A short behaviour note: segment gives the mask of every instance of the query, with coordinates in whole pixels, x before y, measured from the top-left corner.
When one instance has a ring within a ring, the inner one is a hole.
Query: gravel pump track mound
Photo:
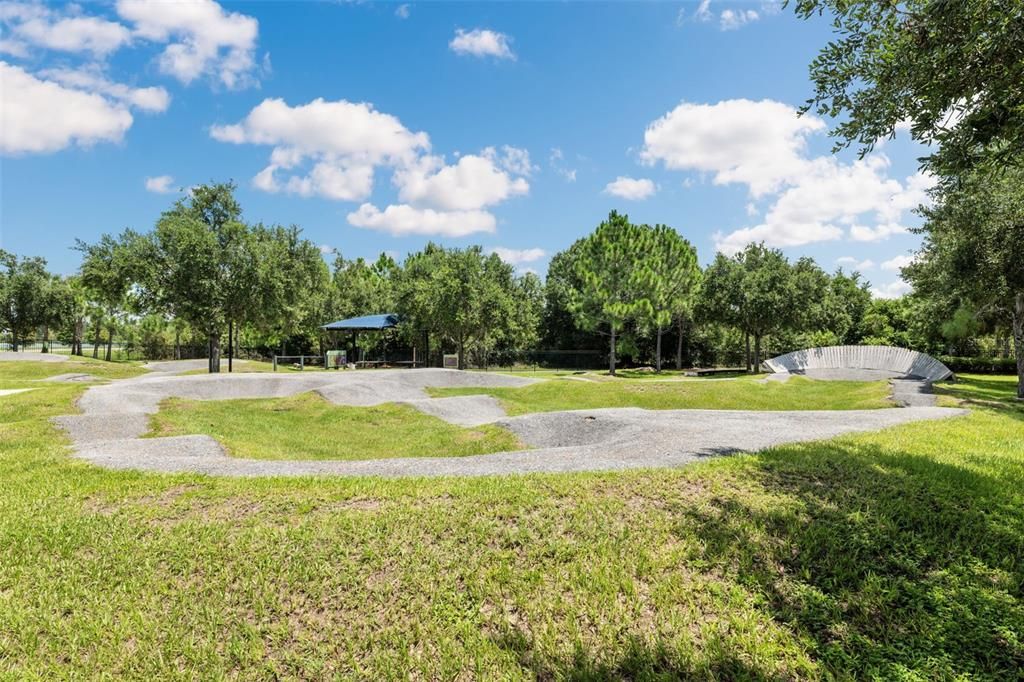
[[[332,373],[169,376],[159,373],[88,388],[78,403],[84,413],[54,418],[71,435],[77,456],[107,468],[236,476],[360,475],[385,476],[457,476],[613,470],[681,466],[710,456],[757,450],[786,443],[821,439],[921,420],[939,419],[965,414],[964,410],[930,407],[844,411],[763,412],[722,410],[650,410],[623,408],[539,413],[507,418],[499,402],[486,395],[430,399],[425,387],[522,387],[537,380],[506,375],[438,369]],[[367,406],[390,402],[404,403],[463,427],[493,422],[514,432],[531,450],[458,457],[446,456],[345,461],[253,460],[229,457],[218,442],[206,434],[144,439],[150,414],[156,413],[162,400],[169,397],[204,400],[283,397],[313,390],[335,404]]]

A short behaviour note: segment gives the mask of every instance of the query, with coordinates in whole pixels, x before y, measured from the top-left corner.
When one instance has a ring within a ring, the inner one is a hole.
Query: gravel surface
[[[874,430],[912,421],[944,418],[965,414],[964,410],[929,407],[851,411],[811,411],[773,412],[702,410],[652,411],[630,408],[542,413],[506,418],[498,402],[486,396],[429,399],[423,390],[426,386],[524,386],[534,380],[506,375],[435,369],[338,373],[207,375],[178,377],[156,374],[90,387],[79,402],[85,414],[54,418],[71,435],[78,456],[104,467],[167,472],[190,472],[235,476],[355,475],[394,476],[458,476],[603,470],[681,466],[710,456],[758,450],[786,443],[830,438],[845,433]],[[464,457],[400,458],[354,461],[268,461],[231,458],[213,438],[203,435],[141,439],[148,427],[148,415],[157,411],[160,400],[170,396],[198,399],[287,396],[313,389],[337,404],[366,405],[401,401],[457,424],[468,425],[495,422],[513,431],[531,450]]]
[[[78,445],[78,455],[98,465],[119,469],[138,469],[161,472],[189,472],[233,476],[367,475],[388,477],[411,476],[465,476],[546,472],[571,472],[661,467],[677,467],[712,457],[743,451],[755,451],[781,444],[830,438],[847,433],[873,430],[924,419],[941,419],[966,413],[962,410],[927,407],[857,411],[763,412],[700,410],[650,411],[628,408],[527,415],[500,421],[537,449],[464,457],[401,458],[354,461],[268,461],[230,458],[213,438],[201,435],[154,439],[91,442]]]
[[[146,363],[143,367],[155,373],[174,374],[203,369],[208,369],[209,363],[207,359],[192,359],[190,360],[181,360],[157,361]],[[227,371],[228,363],[227,359],[221,359],[221,367],[223,371]],[[233,364],[238,365],[245,363],[249,361],[239,359],[235,359]]]
[[[24,352],[0,351],[0,361],[24,361],[47,362],[62,362],[68,360],[68,356],[64,355],[29,351]]]

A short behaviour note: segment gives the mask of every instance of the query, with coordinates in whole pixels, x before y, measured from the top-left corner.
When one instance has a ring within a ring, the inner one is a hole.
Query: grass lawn
[[[232,456],[256,459],[331,459],[340,460],[427,456],[461,456],[524,449],[515,434],[492,424],[471,428],[460,428],[407,405],[389,404],[371,407],[335,406],[313,391],[285,398],[211,401],[192,401],[172,398],[163,402],[159,413],[151,418],[151,436],[209,434],[224,444]]]
[[[680,470],[467,479],[232,479],[106,471],[69,458],[65,442],[46,417],[70,411],[79,385],[53,400],[42,390],[0,398],[0,679],[92,678],[479,679],[1019,679],[1024,659],[1024,407],[1011,402],[1012,379],[966,377],[949,395],[974,401],[970,416],[715,460]]]
[[[449,396],[485,394],[499,398],[508,413],[514,415],[538,412],[632,406],[650,409],[683,409],[690,408],[772,410],[866,409],[891,407],[892,403],[887,399],[889,388],[886,382],[839,382],[814,381],[801,377],[791,377],[788,382],[758,382],[751,376],[727,380],[698,379],[655,382],[648,380],[611,379],[592,381],[554,379],[519,388],[487,388],[469,387],[428,389],[431,395],[440,397]]]
[[[0,361],[0,388],[40,387],[40,384],[24,383],[61,374],[73,373],[90,374],[107,379],[122,379],[147,373],[138,362],[108,362],[87,357],[76,356],[64,362]],[[49,388],[55,384],[42,384],[42,386]]]

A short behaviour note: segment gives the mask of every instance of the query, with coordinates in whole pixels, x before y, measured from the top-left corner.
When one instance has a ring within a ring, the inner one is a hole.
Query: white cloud
[[[411,235],[440,235],[450,237],[460,237],[479,232],[495,232],[496,222],[493,215],[485,211],[437,211],[428,208],[421,209],[406,205],[389,205],[383,212],[370,203],[363,203],[358,210],[347,214],[348,222],[357,227],[382,231],[396,236]]]
[[[849,232],[850,238],[855,241],[866,242],[872,242],[885,240],[894,235],[908,233],[908,228],[897,223],[882,223],[873,227],[862,225],[851,225]]]
[[[564,163],[564,155],[562,150],[556,147],[551,149],[549,156],[549,164],[553,170],[564,178],[567,182],[574,183],[576,180],[577,169],[567,167]]]
[[[914,262],[914,256],[910,255],[899,255],[881,263],[880,267],[884,270],[891,271],[898,271]]]
[[[407,19],[410,15],[410,5],[406,3],[398,6],[395,11],[396,16],[402,19]]]
[[[513,147],[508,145],[503,145],[499,154],[493,147],[488,147],[481,153],[495,161],[503,169],[510,173],[517,175],[528,176],[532,174],[538,168],[532,164],[528,150]]]
[[[336,253],[336,248],[330,245],[324,244],[319,245],[319,250],[321,254],[328,255]]]
[[[842,266],[843,265],[850,266],[850,269],[856,271],[864,271],[873,268],[875,264],[873,260],[867,259],[860,261],[853,257],[849,256],[844,256],[836,259],[836,263]]]
[[[625,199],[630,200],[642,200],[651,196],[655,193],[657,188],[652,180],[644,178],[638,179],[628,177],[620,176],[613,181],[607,184],[604,190],[605,193]]]
[[[752,197],[774,196],[760,223],[727,233],[715,233],[716,246],[725,252],[736,252],[752,241],[762,241],[772,246],[794,246],[839,239],[848,234],[853,241],[876,241],[907,230],[902,224],[906,212],[928,201],[927,190],[933,183],[932,177],[918,172],[902,181],[889,177],[889,159],[881,153],[847,164],[832,156],[811,157],[807,152],[808,137],[824,130],[824,122],[813,116],[799,117],[794,108],[776,101],[725,100],[716,104],[695,104],[685,102],[648,126],[640,159],[648,164],[663,163],[666,168],[711,173],[715,184],[745,183]],[[757,215],[756,204],[747,204],[747,215]]]
[[[212,127],[210,133],[214,139],[235,144],[273,145],[269,164],[253,180],[254,187],[269,192],[285,191],[305,196],[314,195],[343,200],[364,200],[373,189],[373,174],[375,166],[413,163],[419,151],[429,149],[429,138],[426,134],[409,132],[395,116],[376,111],[369,103],[352,103],[344,100],[328,101],[319,98],[307,104],[292,107],[281,99],[266,99],[237,124]],[[292,170],[308,162],[313,164],[308,174],[278,178],[279,172]]]
[[[875,241],[906,230],[897,223],[918,192],[915,182],[909,178],[905,185],[887,176],[889,161],[883,156],[874,156],[845,165],[830,157],[821,157],[808,164],[806,174],[779,194],[761,225],[736,231],[718,239],[718,246],[725,252],[735,252],[751,241],[762,241],[775,246],[797,246],[810,243],[840,239],[847,228],[851,238],[857,241]],[[865,217],[874,219],[876,225],[870,228],[859,222]]]
[[[166,194],[174,191],[172,185],[174,181],[172,176],[168,175],[160,175],[162,176],[150,177],[145,178],[145,187],[147,191],[155,193]]]
[[[227,12],[214,0],[190,0],[186,2],[167,2],[160,0],[117,0],[117,12],[122,18],[134,23],[134,35],[140,38],[161,43],[169,43],[158,58],[158,65],[161,71],[187,84],[204,75],[212,76],[229,89],[244,87],[257,83],[253,74],[256,68],[255,51],[259,25],[255,18],[234,12]]]
[[[15,39],[5,41],[4,51],[21,56],[27,55],[26,44],[31,44],[47,49],[74,53],[87,52],[96,57],[104,57],[130,42],[131,34],[126,27],[118,23],[95,17],[76,15],[72,12],[60,13],[40,3],[23,3],[11,2],[0,5],[0,22],[6,25]]]
[[[158,113],[166,111],[170,103],[170,95],[163,87],[154,87],[134,88],[108,80],[97,66],[78,69],[58,68],[41,71],[38,75],[57,82],[65,86],[106,96],[121,103],[149,112]]]
[[[486,148],[478,154],[464,154],[448,166],[443,156],[431,154],[428,134],[408,130],[396,117],[375,110],[371,104],[318,99],[304,105],[292,106],[280,99],[267,99],[253,109],[241,122],[211,127],[211,137],[226,143],[271,145],[269,164],[252,179],[254,188],[267,192],[286,192],[305,197],[317,196],[335,200],[365,202],[373,192],[376,170],[383,167],[392,169],[392,183],[397,189],[398,201],[382,210],[367,202],[347,216],[353,225],[400,234],[437,234],[455,236],[495,229],[496,219],[483,209],[530,190],[525,175],[533,171],[528,151],[510,146]]]
[[[399,188],[399,197],[402,201],[419,205],[427,205],[444,210],[471,211],[501,202],[512,196],[526,194],[530,186],[524,178],[515,178],[496,164],[493,149],[485,149],[481,155],[464,154],[454,165],[444,165],[442,157],[426,155],[416,162],[395,170],[394,181]]]
[[[125,106],[111,101],[99,95],[65,87],[56,82],[39,79],[19,67],[0,61],[0,81],[3,85],[3,96],[0,100],[0,152],[7,154],[40,153],[54,152],[74,144],[88,146],[101,142],[119,142],[132,124],[134,118]]]
[[[748,185],[752,195],[756,197],[776,190],[784,184],[799,178],[807,169],[808,162],[805,156],[807,136],[825,129],[824,121],[813,116],[799,117],[793,107],[770,100],[755,101],[739,99],[723,101],[712,105],[684,102],[648,126],[645,132],[645,143],[639,157],[647,164],[663,163],[669,169],[714,173],[715,184],[743,183]]]
[[[498,255],[502,260],[511,265],[519,265],[526,263],[534,262],[543,258],[548,254],[542,249],[538,248],[522,249],[523,250],[501,247],[494,247],[488,251]]]
[[[713,16],[709,8],[711,0],[700,0],[697,8],[694,14],[694,18],[698,21],[705,22],[710,21]]]
[[[726,234],[717,231],[713,236],[717,250],[727,254],[739,253],[748,243],[764,241],[768,246],[783,247],[798,246],[810,243],[835,240],[842,236],[842,230],[832,225],[822,224],[792,225],[769,223],[763,223],[753,227],[740,229]]]
[[[449,48],[457,54],[481,57],[491,56],[501,59],[516,59],[510,47],[511,38],[505,34],[487,29],[474,29],[470,31],[458,28],[455,36],[449,43]]]
[[[724,31],[738,29],[747,24],[756,21],[760,18],[758,12],[749,9],[745,10],[741,9],[736,10],[730,9],[726,9],[721,12],[720,17],[720,28]]]
[[[912,289],[911,285],[901,279],[881,286],[871,288],[871,293],[875,298],[884,299],[894,299],[909,293]]]

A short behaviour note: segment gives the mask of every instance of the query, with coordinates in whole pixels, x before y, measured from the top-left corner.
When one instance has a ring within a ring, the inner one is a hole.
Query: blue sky
[[[829,37],[828,20],[801,21],[772,3],[495,3],[163,2],[122,0],[78,5],[0,2],[2,81],[0,247],[21,254],[44,255],[56,271],[71,273],[79,262],[72,243],[129,227],[147,231],[184,186],[234,178],[247,220],[299,225],[314,242],[353,258],[388,251],[400,257],[432,240],[452,245],[482,244],[524,269],[543,272],[549,257],[589,231],[613,208],[639,221],[672,225],[695,244],[702,262],[754,239],[778,246],[791,256],[811,255],[827,268],[859,266],[881,296],[903,292],[897,269],[919,240],[904,230],[918,221],[909,210],[922,200],[928,179],[916,173],[919,150],[902,133],[861,162],[851,150],[832,158],[826,122],[792,112],[811,94],[806,66]]]

